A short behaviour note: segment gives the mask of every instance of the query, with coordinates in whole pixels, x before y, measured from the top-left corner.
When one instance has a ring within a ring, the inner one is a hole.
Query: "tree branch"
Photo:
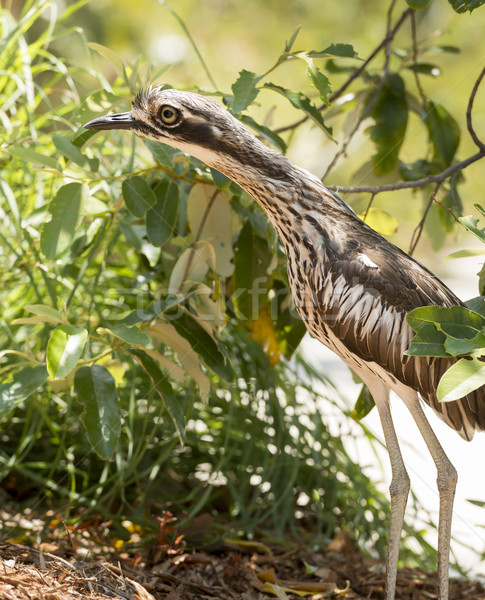
[[[378,186],[354,186],[350,187],[340,186],[326,186],[328,189],[337,193],[347,194],[354,193],[367,193],[376,194],[384,192],[405,189],[419,188],[431,183],[441,183],[449,177],[462,170],[485,156],[485,144],[483,149],[475,154],[462,161],[452,165],[440,173],[428,176],[417,180],[400,182]]]
[[[467,128],[469,132],[472,139],[477,146],[481,152],[485,152],[485,145],[478,137],[473,127],[472,122],[472,111],[475,98],[476,94],[485,74],[485,67],[483,67],[475,83],[470,96],[467,108],[466,114]]]
[[[413,9],[409,8],[403,12],[393,28],[361,65],[336,92],[332,93],[329,97],[329,105],[331,105],[337,99],[341,97],[354,80],[358,78],[375,57],[394,37],[408,16],[414,12]],[[295,128],[307,121],[309,117],[306,116],[298,121],[286,126],[284,126],[274,130],[274,132],[278,134]],[[329,106],[323,103],[318,109],[320,112],[324,110]]]

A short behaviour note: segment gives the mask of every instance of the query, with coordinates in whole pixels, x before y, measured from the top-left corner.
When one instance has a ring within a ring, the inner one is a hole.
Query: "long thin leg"
[[[438,600],[448,600],[449,572],[449,558],[453,505],[457,479],[457,472],[445,453],[425,415],[418,397],[414,393],[402,398],[410,411],[429,450],[437,469],[437,483],[440,501],[438,535]]]
[[[396,583],[401,534],[404,520],[404,515],[410,487],[409,477],[404,464],[391,415],[389,403],[389,389],[382,383],[373,381],[368,386],[373,396],[379,413],[391,465],[392,477],[390,486],[391,510],[390,524],[388,544],[385,595],[385,600],[394,600]]]

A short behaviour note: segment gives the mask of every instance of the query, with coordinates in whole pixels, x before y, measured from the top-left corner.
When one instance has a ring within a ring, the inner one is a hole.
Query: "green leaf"
[[[285,43],[285,52],[288,53],[290,52],[292,47],[301,28],[300,24],[294,31],[291,36],[289,40]]]
[[[287,360],[291,358],[298,347],[307,330],[305,325],[299,318],[294,316],[292,310],[286,309],[278,315],[278,318],[275,324],[275,334],[280,351]]]
[[[76,371],[74,379],[74,387],[78,400],[84,407],[82,418],[91,445],[97,454],[105,460],[110,458],[116,449],[121,432],[121,415],[114,378],[105,367],[96,364],[90,367],[85,365]]]
[[[123,323],[120,323],[105,329],[112,333],[116,337],[131,345],[139,346],[147,346],[150,342],[150,338],[148,334],[145,330],[141,330],[137,327],[130,327]]]
[[[8,152],[13,156],[22,160],[28,163],[34,163],[46,167],[53,169],[57,169],[57,161],[54,157],[46,156],[33,150],[19,147],[12,146],[8,148]]]
[[[367,214],[358,215],[361,219],[376,231],[382,235],[388,236],[396,233],[399,225],[397,219],[385,211],[374,207],[371,207],[367,212]]]
[[[59,311],[55,309],[50,306],[39,304],[33,305],[27,305],[23,308],[27,311],[40,316],[44,318],[45,322],[58,323],[63,323],[64,319]]]
[[[155,187],[154,192],[156,201],[152,208],[147,211],[146,216],[146,226],[147,236],[149,240],[154,246],[161,247],[172,236],[176,223],[178,214],[179,194],[178,186],[173,182],[162,181]]]
[[[466,227],[466,228],[483,242],[485,243],[485,228],[478,227],[479,220],[475,218],[471,216],[459,217],[458,219],[461,224]]]
[[[480,256],[485,254],[485,248],[471,248],[469,249],[465,249],[458,251],[452,253],[445,257],[445,260],[449,260],[461,258]]]
[[[408,119],[408,107],[405,88],[403,79],[395,73],[391,73],[387,77],[381,90],[371,109],[370,115],[374,120],[376,124],[369,129],[370,138],[375,142],[377,153],[372,157],[373,169],[376,175],[384,175],[392,171],[397,165],[401,146],[405,138]],[[368,95],[368,102],[373,100],[373,92]]]
[[[332,130],[330,127],[326,126],[320,113],[314,104],[310,100],[308,97],[301,93],[292,91],[271,83],[268,83],[263,86],[266,89],[272,90],[286,97],[294,107],[302,111],[314,121],[327,133],[331,136]]]
[[[434,77],[439,77],[442,73],[440,67],[431,63],[427,63],[422,62],[414,64],[406,66],[406,69],[411,70],[416,72]]]
[[[329,79],[313,64],[313,60],[311,58],[307,58],[307,67],[306,74],[310,82],[318,91],[321,99],[325,104],[329,105],[329,95],[331,92],[331,88]]]
[[[447,357],[449,355],[445,348],[446,335],[437,329],[434,323],[425,323],[419,327],[418,331],[414,337],[410,346],[404,353],[405,355],[414,356],[424,356]]]
[[[173,167],[173,160],[175,156],[181,154],[181,151],[173,148],[165,144],[152,140],[148,140],[144,139],[144,143],[148,148],[157,161],[164,166],[169,167]]]
[[[224,175],[219,171],[211,167],[210,170],[215,186],[220,190],[225,190],[231,185],[231,181],[228,177]]]
[[[227,358],[227,354],[221,345],[216,342],[213,338],[192,315],[185,311],[176,310],[177,315],[176,318],[170,319],[170,314],[165,313],[167,318],[173,326],[179,335],[186,339],[190,344],[193,350],[200,356],[204,363],[222,378],[228,381],[232,380],[234,374],[231,366]]]
[[[234,97],[231,109],[233,113],[237,114],[247,109],[257,96],[260,90],[255,85],[261,80],[262,76],[243,69],[239,74],[239,76],[235,83],[231,87]]]
[[[464,13],[467,11],[471,12],[484,4],[485,0],[448,0],[453,9],[458,13]]]
[[[231,298],[239,319],[256,320],[267,300],[268,292],[271,287],[272,283],[267,271],[271,261],[271,254],[267,240],[257,235],[248,220],[240,231],[236,244],[234,259],[234,292]]]
[[[143,351],[136,349],[132,349],[131,353],[138,361],[149,376],[153,384],[155,392],[158,394],[174,424],[180,441],[183,446],[186,439],[185,426],[185,417],[183,407],[181,401],[176,398],[167,375],[163,372],[155,361]]]
[[[449,307],[451,308],[432,306],[426,306],[417,308],[407,314],[406,318],[408,323],[414,331],[418,332],[425,323],[434,323],[440,330],[442,325],[463,325],[471,327],[479,331],[485,326],[485,317],[465,307],[459,306]]]
[[[28,366],[14,373],[11,381],[0,384],[0,417],[4,417],[8,415],[18,403],[25,400],[47,380],[48,374],[44,365],[34,367]]]
[[[442,377],[437,388],[437,396],[440,402],[447,402],[457,400],[472,392],[485,384],[485,363],[475,358],[470,359],[462,358],[450,367]]]
[[[53,134],[52,137],[54,144],[59,151],[70,160],[82,167],[89,165],[91,171],[96,172],[99,166],[99,159],[88,159],[80,150],[80,149],[64,136],[59,134]]]
[[[452,337],[447,331],[448,337],[445,342],[445,348],[449,354],[454,356],[465,355],[470,355],[475,353],[478,355],[483,355],[485,348],[485,333],[479,332],[474,335],[470,336],[463,332],[463,336],[456,335]],[[458,330],[454,333],[458,334]]]
[[[451,163],[458,147],[460,139],[460,128],[455,120],[442,105],[429,101],[427,105],[424,121],[427,127],[430,140],[433,146],[436,158],[444,167],[448,167]]]
[[[48,206],[48,211],[51,215],[51,220],[45,223],[42,229],[40,244],[41,250],[46,257],[50,259],[54,258],[61,254],[70,247],[73,241],[82,212],[82,204],[88,196],[88,189],[86,185],[74,182],[65,185],[60,188]]]
[[[399,162],[399,175],[406,181],[414,181],[428,176],[432,174],[436,174],[440,171],[440,167],[438,163],[428,161],[423,159],[419,159],[413,163],[407,163]]]
[[[246,115],[244,115],[239,118],[244,124],[250,127],[276,147],[284,154],[286,154],[287,146],[283,139],[277,134],[267,127],[259,124],[253,119]]]
[[[148,210],[156,204],[157,198],[154,192],[148,184],[145,179],[139,176],[134,176],[123,181],[122,186],[122,194],[126,205],[128,209],[134,216],[139,218],[143,217]]]
[[[354,49],[352,45],[348,44],[340,43],[333,43],[322,51],[310,51],[308,54],[313,57],[322,57],[331,56],[345,58],[354,58],[359,57],[357,53]]]
[[[485,317],[485,296],[481,295],[470,299],[465,302],[466,306],[471,310],[478,313],[484,317]]]
[[[83,352],[88,333],[86,329],[82,329],[67,325],[62,325],[54,329],[49,340],[47,347],[47,369],[50,376],[54,379],[61,379],[67,376],[76,366]]]
[[[373,397],[368,387],[364,384],[361,390],[358,398],[354,407],[352,411],[351,416],[354,420],[359,421],[369,414],[375,405]]]

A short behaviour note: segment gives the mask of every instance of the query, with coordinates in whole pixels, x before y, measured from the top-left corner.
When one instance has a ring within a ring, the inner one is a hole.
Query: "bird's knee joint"
[[[393,478],[389,487],[389,491],[392,500],[394,498],[407,497],[410,487],[410,480],[408,474],[405,472],[396,477]]]
[[[437,485],[439,492],[454,491],[457,484],[458,476],[457,471],[451,463],[446,463],[448,464],[441,465],[438,470]]]

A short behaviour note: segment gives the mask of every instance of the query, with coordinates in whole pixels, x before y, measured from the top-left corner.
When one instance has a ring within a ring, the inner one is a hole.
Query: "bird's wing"
[[[419,263],[370,230],[360,228],[358,237],[351,241],[343,251],[333,254],[326,263],[327,270],[323,275],[324,282],[318,294],[318,301],[326,317],[326,326],[346,348],[363,360],[375,362],[399,381],[418,391],[425,401],[452,427],[468,438],[476,428],[485,429],[485,389],[481,388],[464,399],[444,405],[437,400],[436,391],[440,378],[456,359],[432,357],[413,357],[402,354],[409,347],[414,334],[406,321],[406,314],[414,308],[427,305],[450,306],[462,303],[439,279]]]

